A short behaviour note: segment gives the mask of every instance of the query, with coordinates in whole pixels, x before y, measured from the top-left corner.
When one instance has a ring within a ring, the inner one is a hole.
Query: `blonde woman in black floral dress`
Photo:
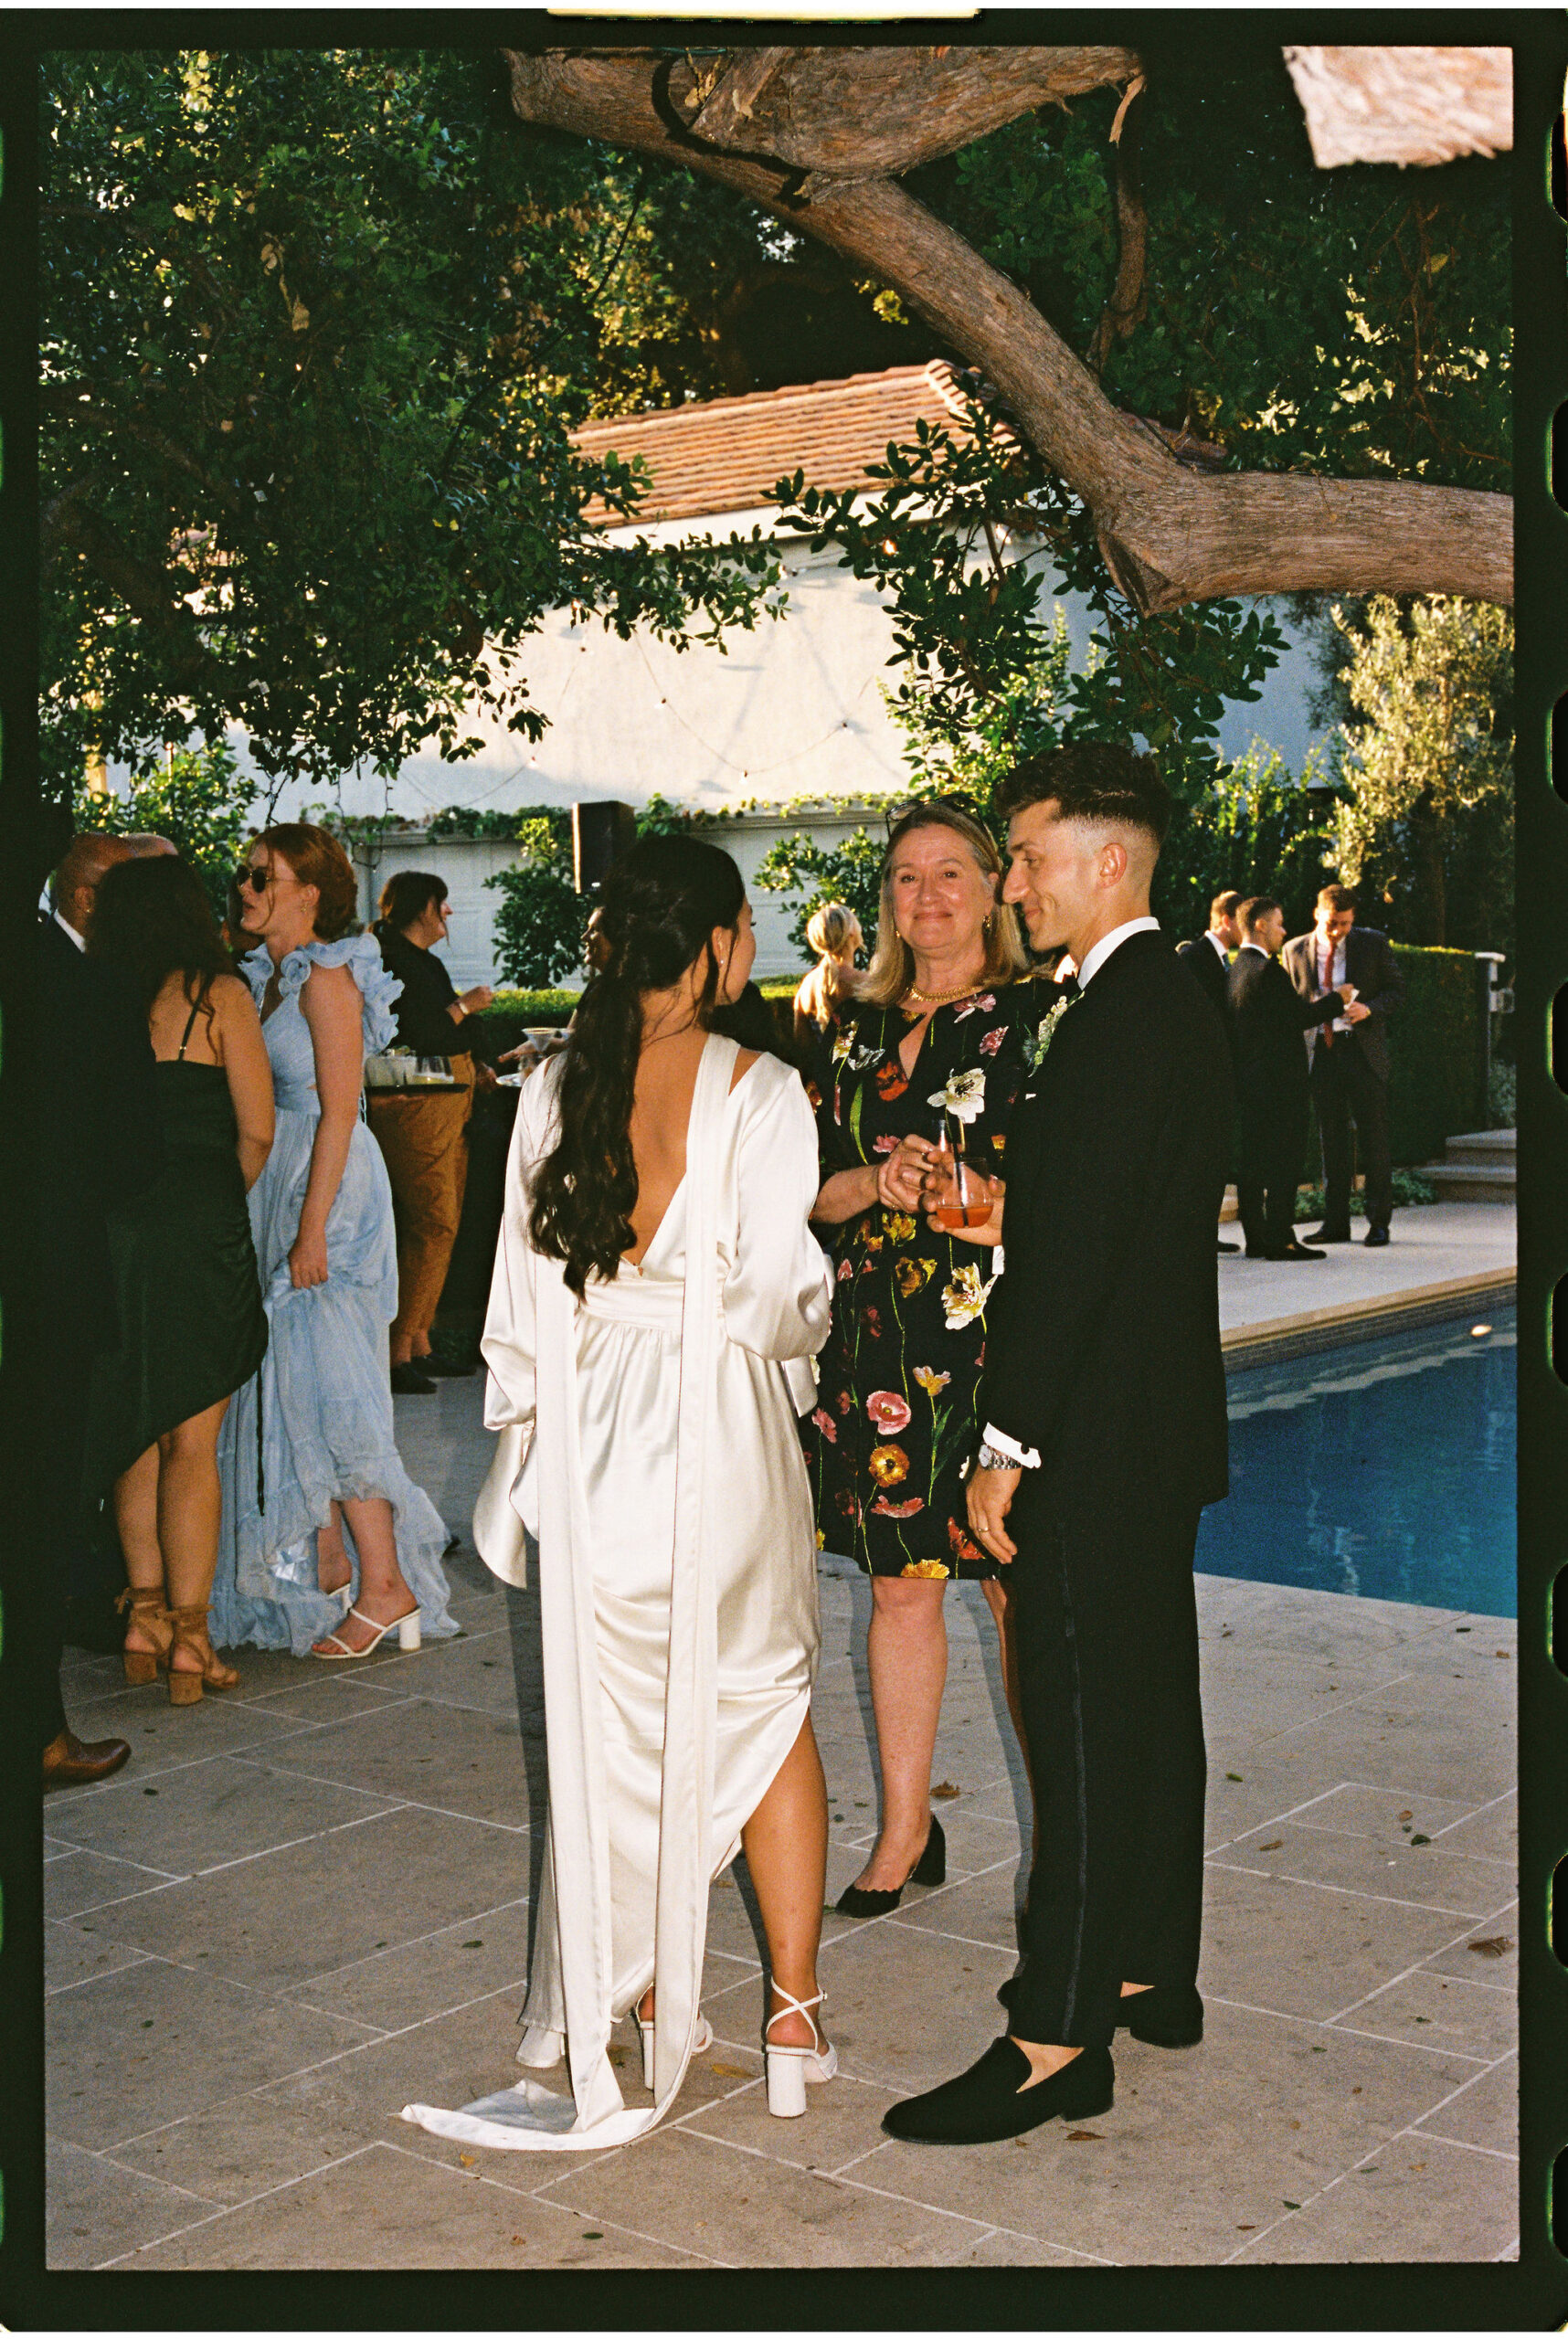
[[[960,1474],[975,1445],[974,1396],[981,1362],[994,1235],[936,1233],[921,1208],[922,1175],[941,1135],[959,1121],[970,1169],[1000,1181],[1008,1117],[1024,1079],[1027,1041],[1055,991],[1031,979],[1012,911],[999,901],[1001,858],[987,831],[955,807],[919,804],[895,827],[884,863],[875,955],[855,999],[842,1003],[820,1046],[815,1076],[822,1185],[812,1215],[821,1233],[836,1238],[835,1306],[810,1435],[820,1544],[853,1557],[874,1580],[868,1656],[883,1791],[882,1831],[860,1877],[837,1903],[842,1913],[871,1916],[895,1907],[906,1881],[941,1882],[946,1847],[929,1801],[931,1762],[948,1663],[942,1594],[951,1577],[978,1578],[1001,1629],[1006,1603],[996,1564],[969,1535]]]

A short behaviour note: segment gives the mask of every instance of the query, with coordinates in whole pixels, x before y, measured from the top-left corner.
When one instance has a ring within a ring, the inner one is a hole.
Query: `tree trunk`
[[[951,149],[1039,102],[1047,79],[1082,58],[1078,89],[1127,77],[1137,63],[1126,50],[948,50],[964,64],[946,80],[906,61],[936,52],[894,49],[795,53],[761,83],[733,134],[789,146],[791,167],[699,143],[684,122],[724,116],[722,73],[705,86],[688,67],[637,51],[529,54],[505,49],[518,116],[662,156],[723,183],[891,286],[995,385],[1040,452],[1090,510],[1114,581],[1145,614],[1210,598],[1308,591],[1448,594],[1507,603],[1512,597],[1512,500],[1498,494],[1387,480],[1332,480],[1297,472],[1202,474],[1177,461],[1151,429],[1118,408],[1022,291],[885,175],[845,179],[847,164],[885,172]],[[877,75],[889,77],[882,102],[904,92],[894,126],[868,130],[854,111]],[[813,70],[837,93],[838,111],[810,102]],[[1025,75],[1017,58],[1054,59]],[[827,55],[832,74],[810,60]]]

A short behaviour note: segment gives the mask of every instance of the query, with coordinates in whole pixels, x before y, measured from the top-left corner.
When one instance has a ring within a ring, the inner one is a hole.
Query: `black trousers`
[[[1393,1213],[1393,1193],[1387,1083],[1372,1068],[1356,1042],[1337,1036],[1333,1046],[1325,1046],[1321,1035],[1313,1053],[1312,1090],[1320,1132],[1325,1192],[1324,1223],[1340,1230],[1349,1227],[1353,1171],[1352,1119],[1365,1181],[1365,1205],[1370,1226],[1388,1226]]]
[[[1239,1105],[1237,1133],[1237,1203],[1248,1253],[1280,1251],[1291,1241],[1297,1191],[1307,1151],[1308,1119],[1308,1094],[1304,1085],[1299,1094],[1244,1093]]]
[[[1014,1990],[1008,2027],[1018,2038],[1081,2047],[1110,2044],[1123,1981],[1177,1985],[1195,1982],[1201,1940],[1205,1770],[1192,1564],[1198,1519],[1127,1501],[1067,1519],[1021,1490],[1014,1510],[1019,1553],[1007,1573],[1013,1592],[1021,1704],[1036,1803],[1037,1848],[1023,1924],[1024,1960]]]

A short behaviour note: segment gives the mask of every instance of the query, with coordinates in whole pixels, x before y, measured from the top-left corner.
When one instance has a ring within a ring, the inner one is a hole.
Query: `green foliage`
[[[1481,1094],[1481,994],[1476,961],[1466,950],[1395,946],[1395,955],[1405,987],[1405,998],[1389,1025],[1391,1142],[1393,1160],[1406,1165],[1439,1159],[1447,1137],[1487,1126],[1487,1101]]]
[[[1393,1200],[1399,1208],[1433,1204],[1438,1200],[1436,1190],[1426,1180],[1406,1170],[1395,1170],[1392,1179]],[[1294,1222],[1316,1224],[1323,1221],[1326,1208],[1325,1187],[1316,1183],[1299,1187],[1293,1213]],[[1349,1209],[1351,1218],[1366,1216],[1366,1204],[1360,1191],[1352,1191]]]
[[[484,880],[486,888],[502,894],[493,929],[496,958],[504,980],[531,990],[555,985],[563,975],[581,968],[588,904],[575,891],[569,812],[555,807],[529,807],[512,816],[521,852],[518,862]]]
[[[813,958],[805,937],[806,924],[820,904],[843,902],[854,911],[869,947],[879,917],[881,863],[885,850],[885,837],[873,838],[863,826],[841,843],[824,847],[804,832],[779,840],[759,862],[754,882],[766,890],[798,894],[800,901],[788,932],[808,964]]]
[[[1255,749],[1217,774],[1202,795],[1178,809],[1155,873],[1150,905],[1168,932],[1180,938],[1201,934],[1207,927],[1210,905],[1217,893],[1233,887],[1244,894],[1269,894],[1282,901],[1289,933],[1302,932],[1310,925],[1317,893],[1334,864],[1332,832],[1335,800],[1332,791],[1312,783],[1321,778],[1312,759],[1298,779],[1287,770],[1277,754],[1264,754]]]
[[[1337,857],[1344,880],[1383,898],[1401,933],[1424,943],[1513,950],[1512,618],[1504,608],[1446,598],[1399,602],[1374,595],[1354,617],[1335,609],[1333,621],[1350,657],[1338,675],[1352,711],[1341,727],[1340,775],[1344,787],[1336,823]]]
[[[1170,23],[1139,28],[1149,85],[1127,112],[1124,136],[1148,212],[1147,315],[1110,348],[1102,380],[1117,405],[1222,442],[1234,467],[1409,477],[1502,491],[1510,486],[1510,166],[1478,157],[1419,172],[1373,164],[1325,172],[1313,164],[1301,111],[1277,41],[1237,22],[1223,42],[1193,42]],[[1105,90],[1017,121],[911,179],[910,187],[1024,288],[1073,348],[1086,353],[1117,275],[1116,150],[1107,137],[1119,96]]]
[[[885,461],[868,468],[877,492],[817,490],[799,472],[774,486],[783,520],[810,533],[814,552],[832,545],[857,578],[873,582],[889,608],[897,664],[906,670],[889,703],[910,734],[927,773],[948,754],[981,758],[994,767],[1071,738],[1144,742],[1176,792],[1197,792],[1212,775],[1225,704],[1255,700],[1284,642],[1273,616],[1224,599],[1141,618],[1111,582],[1088,515],[1037,456],[971,397],[963,435],[917,420],[915,441],[887,446]],[[1044,605],[1050,574],[1086,598],[1095,625],[1084,669],[1069,671],[1061,613]]]
[[[249,812],[258,792],[254,780],[239,771],[234,751],[221,739],[196,750],[175,748],[123,798],[96,796],[81,787],[75,799],[74,820],[76,828],[122,835],[147,831],[167,837],[201,874],[217,917],[226,915],[228,886],[256,826]]]
[[[599,333],[583,251],[601,239],[578,196],[586,165],[546,142],[498,141],[490,121],[489,68],[470,53],[296,49],[55,53],[43,74],[44,746],[50,784],[68,797],[90,749],[150,772],[165,742],[241,725],[270,778],[331,778],[360,763],[388,773],[429,739],[450,760],[476,751],[471,714],[481,707],[532,738],[545,726],[517,665],[520,647],[551,610],[566,605],[625,636],[643,625],[679,649],[775,609],[776,557],[758,536],[726,545],[612,545],[580,516],[592,494],[629,515],[641,488],[626,465],[577,458],[567,432],[586,413]]]

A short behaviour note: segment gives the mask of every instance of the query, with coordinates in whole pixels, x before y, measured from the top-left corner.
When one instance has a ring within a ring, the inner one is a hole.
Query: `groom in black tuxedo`
[[[1227,1433],[1213,1242],[1227,1170],[1233,1078],[1224,1029],[1149,913],[1150,884],[1171,816],[1171,799],[1152,760],[1108,745],[1044,755],[1014,769],[995,799],[1010,817],[1005,899],[1019,905],[1033,951],[1065,942],[1079,969],[1080,993],[1042,1023],[1009,1137],[1005,1265],[990,1309],[979,1413],[986,1429],[967,1497],[972,1529],[1005,1567],[1014,1603],[1020,1698],[1036,1804],[1037,1847],[1023,1922],[1024,1962],[1008,1989],[1008,2031],[960,2078],[891,2109],[883,2124],[897,2137],[962,2144],[1017,2134],[1055,2116],[1091,2118],[1111,2108],[1115,2029],[1168,2047],[1193,2046],[1202,2035],[1198,1965],[1205,1772],[1192,1566],[1200,1509],[1227,1492]]]

